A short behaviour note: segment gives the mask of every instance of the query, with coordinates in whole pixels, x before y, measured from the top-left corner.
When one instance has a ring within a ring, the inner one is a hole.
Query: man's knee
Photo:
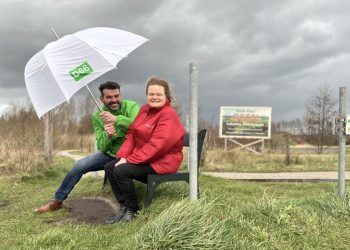
[[[71,170],[69,171],[71,172],[75,172],[73,173],[80,172],[84,173],[86,167],[86,163],[85,165],[83,159],[76,161],[73,166]]]

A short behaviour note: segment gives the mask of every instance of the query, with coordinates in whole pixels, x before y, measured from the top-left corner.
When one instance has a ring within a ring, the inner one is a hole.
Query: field
[[[336,152],[322,154],[310,153],[292,153],[290,157],[290,165],[286,165],[286,158],[285,154],[273,153],[268,153],[259,155],[252,153],[241,151],[208,150],[207,150],[204,158],[201,162],[201,170],[206,171],[233,172],[252,172],[256,173],[273,172],[294,172],[303,171],[307,172],[324,171],[337,171],[338,167],[338,156]],[[186,151],[182,168],[187,169],[187,158]],[[346,154],[346,162],[350,162],[350,154]]]
[[[224,180],[204,176],[200,177],[201,199],[197,202],[189,202],[186,198],[188,194],[188,185],[184,183],[161,184],[156,193],[155,200],[149,208],[143,210],[134,221],[121,225],[74,224],[65,220],[69,215],[69,211],[65,209],[51,213],[38,215],[31,210],[51,198],[58,184],[72,164],[72,160],[62,157],[56,157],[54,162],[48,169],[13,175],[0,177],[0,249],[186,249],[346,249],[350,244],[350,196],[348,192],[345,198],[338,198],[336,194],[336,183],[254,183]],[[101,197],[112,199],[110,188],[101,189],[102,179],[89,177],[81,180],[67,200],[73,200],[83,197]],[[138,183],[137,190],[142,204],[145,194],[145,187]]]

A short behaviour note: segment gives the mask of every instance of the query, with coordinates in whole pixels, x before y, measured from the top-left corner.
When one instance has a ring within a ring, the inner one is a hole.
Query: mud
[[[0,200],[0,207],[4,207],[10,205],[10,201],[6,200],[2,200],[1,202]]]
[[[107,199],[103,198],[81,198],[79,199],[71,200],[66,203],[66,207],[69,212],[69,216],[65,222],[75,223],[80,224],[103,224],[107,220],[111,219],[115,215],[119,208],[115,203]]]

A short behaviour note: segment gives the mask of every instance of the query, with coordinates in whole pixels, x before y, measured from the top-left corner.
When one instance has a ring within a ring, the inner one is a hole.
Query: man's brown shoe
[[[53,200],[47,203],[47,204],[35,209],[34,208],[34,212],[41,213],[57,210],[62,208],[62,202],[56,201],[57,200]]]

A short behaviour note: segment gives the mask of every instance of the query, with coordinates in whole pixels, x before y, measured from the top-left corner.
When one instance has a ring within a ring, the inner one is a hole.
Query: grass
[[[231,181],[204,176],[200,177],[201,199],[197,202],[187,201],[188,189],[187,183],[163,183],[157,190],[154,202],[133,221],[122,225],[99,225],[60,223],[51,223],[66,218],[69,213],[65,210],[37,215],[31,210],[49,199],[72,164],[71,160],[58,156],[48,170],[24,175],[3,176],[0,180],[0,249],[7,249],[197,249],[346,249],[350,244],[350,193],[343,198],[336,196],[336,183],[258,183]],[[68,198],[99,196],[113,198],[108,188],[101,191],[101,179],[89,177],[81,180]],[[145,194],[145,186],[137,184],[137,192],[143,201]]]
[[[227,240],[223,239],[222,235],[225,233],[224,223],[217,218],[213,217],[211,213],[214,207],[214,201],[208,202],[204,199],[193,202],[188,202],[187,200],[183,200],[177,203],[165,210],[153,220],[150,221],[137,232],[135,237],[136,245],[143,249],[220,249],[225,249],[229,245]]]
[[[12,174],[16,172],[27,172],[31,170],[37,170],[41,168],[42,169],[44,163],[42,150],[39,148],[35,141],[28,143],[22,143],[21,145],[21,140],[12,140],[0,138],[1,143],[0,146],[0,176],[3,175]],[[34,169],[32,169],[32,166],[35,166]]]
[[[285,155],[273,153],[257,155],[257,154],[240,151],[209,150],[206,151],[206,152],[205,158],[202,162],[201,167],[202,171],[237,172],[256,172],[254,173],[281,172],[324,171],[337,171],[338,157],[337,153],[319,154],[291,154],[291,163],[288,167],[285,163]],[[188,170],[188,149],[184,148],[184,158],[180,170]],[[83,155],[87,155],[79,151],[72,151],[71,154]],[[350,161],[350,153],[346,157],[346,161]]]
[[[285,154],[263,154],[259,155],[252,153],[248,153],[240,151],[207,150],[202,169],[204,171],[216,171],[239,172],[284,172],[313,171],[337,171],[338,167],[338,156],[336,153],[320,154],[291,154],[291,164],[287,166],[285,163]],[[350,155],[346,154],[346,161],[350,161]]]

